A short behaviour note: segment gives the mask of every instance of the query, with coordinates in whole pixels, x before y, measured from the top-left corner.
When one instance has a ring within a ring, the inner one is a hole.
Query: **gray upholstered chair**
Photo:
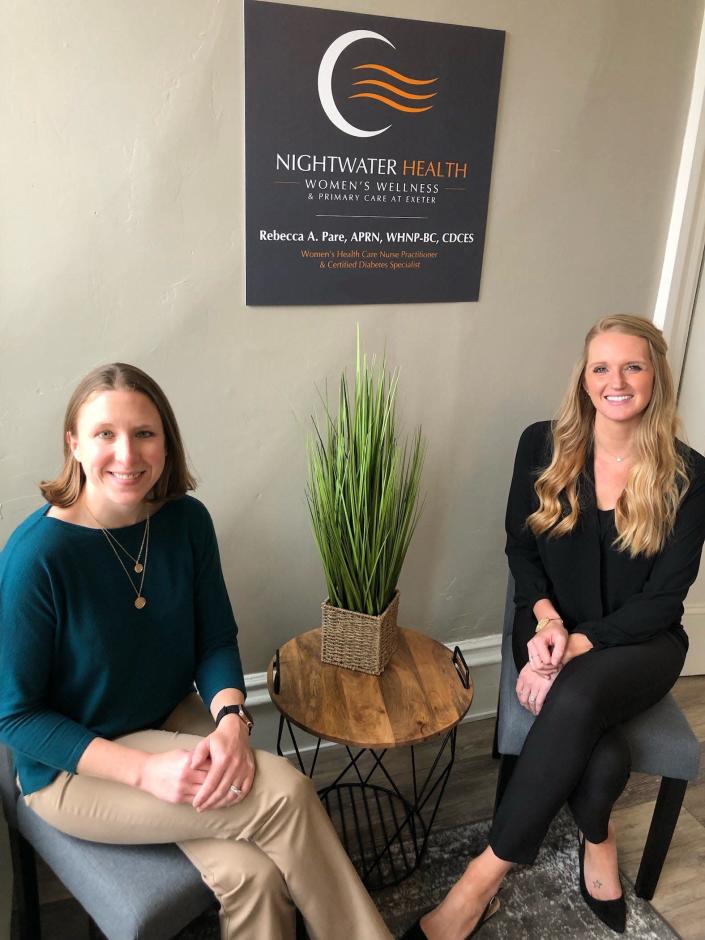
[[[215,902],[214,896],[201,880],[200,874],[175,845],[120,846],[92,843],[67,836],[46,823],[26,806],[17,789],[9,750],[0,744],[0,792],[10,832],[20,900],[20,934],[23,940],[40,940],[40,929],[34,851],[41,856],[87,912],[92,922],[110,940],[168,940]]]
[[[661,784],[635,885],[637,895],[648,900],[653,897],[677,821],[688,781],[697,777],[700,755],[700,746],[687,721],[672,696],[668,694],[658,703],[636,718],[623,725],[622,730],[631,750],[632,770],[661,777]],[[510,575],[507,591],[503,631],[500,689],[495,739],[495,755],[501,758],[495,806],[499,803],[534,717],[518,703],[515,691],[517,675],[512,652],[511,636],[514,616],[514,583]]]

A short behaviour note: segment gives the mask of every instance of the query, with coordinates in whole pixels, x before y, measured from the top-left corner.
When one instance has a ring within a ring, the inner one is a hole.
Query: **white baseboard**
[[[496,709],[501,657],[501,633],[447,643],[448,649],[459,647],[469,667],[474,685],[473,703],[464,721],[472,721],[494,716]],[[276,753],[279,714],[269,697],[266,672],[246,674],[245,679],[248,692],[247,706],[253,713],[256,725],[252,741],[255,746]],[[314,745],[312,737],[300,749],[307,750]]]
[[[705,674],[705,603],[697,603],[695,604],[686,604],[683,619],[683,624],[689,637],[690,643],[689,650],[682,674],[684,676]]]

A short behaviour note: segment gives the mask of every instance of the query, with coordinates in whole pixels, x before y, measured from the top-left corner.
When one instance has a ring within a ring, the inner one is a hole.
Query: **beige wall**
[[[702,282],[694,308],[679,396],[679,409],[686,432],[688,442],[701,453],[705,453],[705,293]],[[685,674],[705,674],[705,562],[702,562],[699,576],[689,592],[684,623],[690,638],[690,647],[684,670]]]
[[[526,423],[552,413],[586,327],[603,312],[653,310],[703,8],[702,0],[439,0],[432,13],[440,21],[505,29],[507,36],[481,297],[479,304],[251,309],[243,304],[243,45],[241,4],[235,0],[4,0],[0,68],[0,266],[2,367],[0,378],[0,543],[39,501],[34,482],[58,468],[61,412],[79,376],[101,361],[124,359],[151,371],[171,396],[219,534],[226,575],[241,627],[246,670],[262,670],[274,646],[317,621],[324,588],[304,502],[304,438],[319,386],[353,359],[355,322],[359,320],[366,345],[400,365],[403,414],[424,428],[429,442],[425,511],[403,574],[401,620],[447,640],[494,633],[499,629],[504,577],[502,519],[516,436]],[[421,0],[308,3],[428,19],[429,5]]]
[[[679,412],[683,421],[688,442],[701,453],[705,453],[705,291],[701,285],[696,302],[691,323],[685,362],[679,392]],[[701,597],[705,601],[705,591]]]

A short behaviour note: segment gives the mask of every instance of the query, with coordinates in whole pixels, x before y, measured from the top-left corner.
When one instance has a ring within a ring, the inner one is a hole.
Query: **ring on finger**
[[[242,789],[235,785],[231,785],[229,788],[231,792],[238,796],[238,797],[242,795]]]
[[[531,697],[531,695],[528,700],[530,704],[531,703],[532,704],[536,702],[536,696]]]

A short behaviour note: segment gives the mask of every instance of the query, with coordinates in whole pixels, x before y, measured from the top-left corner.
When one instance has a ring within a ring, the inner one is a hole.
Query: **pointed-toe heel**
[[[580,891],[585,902],[594,914],[608,927],[616,933],[624,933],[626,924],[626,905],[624,893],[618,898],[611,900],[602,900],[594,898],[588,891],[585,880],[584,872],[585,839],[583,833],[578,833],[579,847],[578,853],[579,859]]]
[[[401,940],[428,940],[420,925],[420,920],[426,914],[422,914],[405,932],[402,936]]]
[[[495,895],[490,900],[472,931],[467,935],[466,940],[469,940],[477,934],[486,921],[499,911],[500,901]],[[401,940],[429,940],[420,925],[421,919],[434,908],[430,909],[421,914],[419,918],[411,925],[403,935]]]

